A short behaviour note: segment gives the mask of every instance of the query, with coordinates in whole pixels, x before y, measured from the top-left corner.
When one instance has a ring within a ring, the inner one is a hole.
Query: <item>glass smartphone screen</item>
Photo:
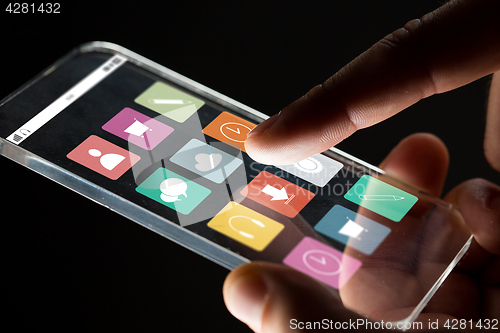
[[[262,260],[285,264],[313,277],[335,289],[366,290],[365,274],[373,274],[381,284],[391,283],[394,276],[411,274],[415,280],[417,271],[431,261],[443,264],[429,271],[413,307],[409,307],[397,293],[383,295],[397,306],[399,302],[409,309],[398,314],[403,318],[410,316],[418,306],[463,248],[470,236],[460,224],[460,217],[448,206],[384,175],[377,170],[331,152],[316,155],[292,165],[262,165],[252,160],[245,151],[244,140],[260,119],[256,115],[233,108],[215,98],[208,98],[199,87],[178,84],[119,53],[106,53],[94,51],[75,54],[5,100],[0,107],[0,136],[11,146],[19,147],[62,169],[71,177],[92,185],[98,202],[99,191],[105,191],[158,216],[165,225],[174,224],[194,237],[202,237],[210,246],[202,254],[211,258],[211,247],[230,253],[241,261]],[[382,268],[386,262],[389,269],[372,271],[375,263]],[[437,246],[443,249],[437,257],[431,250]],[[449,238],[450,229],[459,236]],[[369,287],[376,294],[377,285]],[[149,226],[147,219],[138,222]],[[128,216],[137,221],[142,217]],[[167,233],[168,238],[179,238]]]

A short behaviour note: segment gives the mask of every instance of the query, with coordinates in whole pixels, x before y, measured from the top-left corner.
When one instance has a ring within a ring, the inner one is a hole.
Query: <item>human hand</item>
[[[496,0],[451,1],[444,6],[418,20],[411,21],[404,27],[387,36],[351,62],[326,81],[283,109],[280,113],[263,122],[252,131],[245,144],[246,150],[253,159],[264,164],[291,164],[332,147],[359,129],[371,126],[393,115],[426,97],[454,89],[499,70],[500,66],[500,21],[498,17],[500,2]],[[500,150],[493,149],[500,140],[500,113],[493,110],[489,113],[485,139],[485,147],[490,164],[500,168]]]
[[[467,255],[456,269],[452,272],[416,321],[425,323],[438,321],[442,326],[448,319],[456,318],[477,321],[481,319],[500,319],[500,313],[500,255],[500,187],[481,179],[476,179],[465,182],[454,189],[444,198],[460,209],[469,229],[474,233],[474,239]],[[246,323],[257,332],[292,332],[298,323],[308,323],[321,322],[326,319],[334,323],[343,323],[365,318],[358,311],[370,316],[380,310],[377,306],[370,308],[371,298],[364,300],[359,306],[343,299],[344,305],[338,300],[334,291],[310,277],[286,266],[267,263],[251,263],[239,267],[229,274],[224,285],[224,297],[227,307],[234,316]],[[380,166],[390,175],[406,182],[428,193],[439,196],[445,179],[448,162],[448,155],[445,145],[436,137],[429,134],[415,134],[402,141],[389,155]],[[343,305],[357,309],[356,313],[348,309]]]
[[[369,126],[390,116],[421,99],[434,93],[450,90],[498,70],[500,66],[500,45],[495,43],[500,32],[498,20],[494,17],[500,3],[491,1],[459,2],[449,4],[418,22],[409,23],[406,30],[400,30],[381,41],[323,84],[283,110],[278,120],[274,117],[257,128],[247,141],[247,150],[253,158],[264,163],[283,164],[292,163],[328,148],[360,128]],[[500,254],[500,187],[478,179],[462,183],[444,198],[459,208],[475,238],[468,255],[440,289],[426,309],[423,318],[463,318],[476,320],[500,318],[499,276],[500,261],[496,255]],[[344,308],[326,288],[314,280],[286,267],[262,263],[253,263],[237,269],[228,276],[224,289],[226,303],[232,313],[258,331],[285,332],[290,330],[290,319],[313,321],[325,318],[340,322],[361,316]],[[429,136],[416,135],[404,140],[389,156],[382,165],[391,175],[439,197],[446,171],[447,159],[446,150],[440,141]],[[485,140],[485,155],[492,166],[500,172],[500,75],[495,75],[492,82]],[[460,31],[462,39],[450,38],[456,31]],[[427,154],[426,158],[419,158],[420,163],[410,163],[422,154]],[[460,26],[467,27],[467,31],[460,30]],[[306,113],[315,117],[302,117]]]

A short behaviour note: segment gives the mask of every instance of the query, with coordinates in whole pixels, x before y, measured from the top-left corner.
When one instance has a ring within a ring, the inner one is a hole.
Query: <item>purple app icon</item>
[[[352,276],[361,265],[360,261],[347,255],[316,240],[309,237],[304,237],[299,243],[286,257],[283,261],[286,265],[290,266],[331,286],[337,289],[341,288]]]
[[[105,124],[101,127],[105,130],[138,146],[147,150],[151,150],[154,148],[169,135],[175,130],[173,128],[134,110],[126,107]]]

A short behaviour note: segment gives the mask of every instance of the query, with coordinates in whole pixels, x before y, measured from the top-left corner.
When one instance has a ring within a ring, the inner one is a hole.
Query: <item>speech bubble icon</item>
[[[179,196],[173,196],[165,195],[163,192],[160,196],[161,199],[166,202],[170,203],[174,202],[179,201],[181,200],[177,197]]]
[[[178,178],[171,178],[164,180],[160,185],[160,189],[161,191],[164,195],[177,198],[180,195],[184,195],[187,199],[186,189],[187,191],[187,186],[186,182]]]

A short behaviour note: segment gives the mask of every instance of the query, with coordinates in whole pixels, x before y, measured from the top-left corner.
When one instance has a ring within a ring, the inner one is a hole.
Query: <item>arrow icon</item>
[[[237,130],[231,128],[227,126],[226,125],[226,129],[227,129],[235,133],[240,134],[241,134],[240,132],[240,128],[235,129]]]
[[[272,197],[271,201],[280,200],[289,200],[288,195],[285,189],[285,188],[278,189],[270,185],[266,185],[262,191],[262,192],[271,196]]]

